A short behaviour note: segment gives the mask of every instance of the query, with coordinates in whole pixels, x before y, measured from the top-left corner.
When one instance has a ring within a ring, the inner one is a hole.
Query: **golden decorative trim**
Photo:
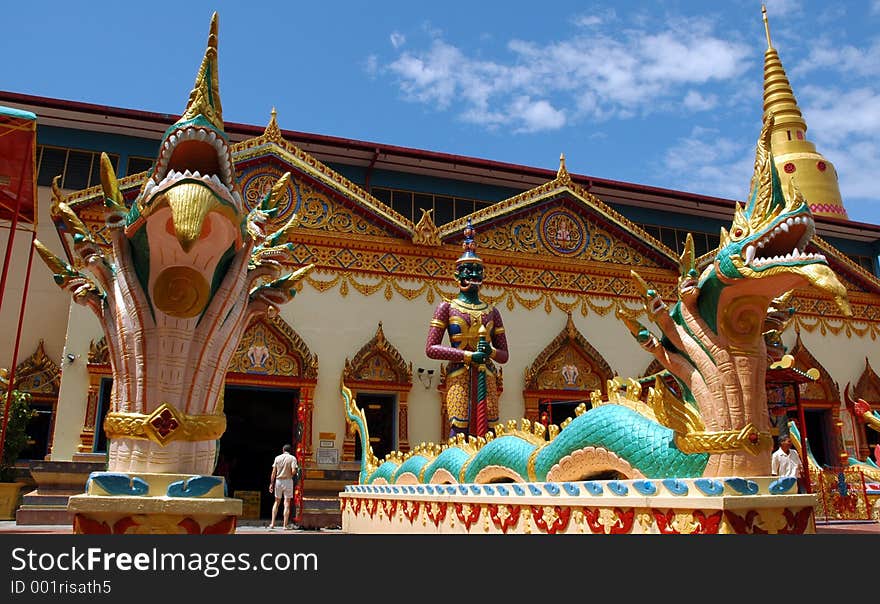
[[[440,235],[444,240],[464,229],[469,221],[474,228],[498,217],[519,211],[544,199],[567,192],[586,207],[622,229],[629,232],[646,245],[672,261],[674,267],[678,266],[678,257],[676,253],[649,234],[636,224],[626,218],[583,187],[570,179],[563,160],[560,171],[556,179],[446,224],[440,229]]]
[[[383,381],[401,384],[412,384],[412,364],[405,361],[399,351],[386,339],[380,320],[375,336],[359,350],[351,361],[346,358],[343,373],[343,382],[350,384],[356,381],[368,380]],[[378,372],[374,363],[377,356],[381,359]]]
[[[813,381],[802,384],[800,391],[800,400],[819,400],[839,403],[841,399],[838,386],[829,373],[804,345],[798,330],[794,346],[789,353],[795,360],[795,365],[801,367],[808,367],[812,370],[818,370],[818,375]]]
[[[97,342],[91,340],[88,355],[88,364],[103,364],[110,365],[110,360],[109,349],[107,344],[106,337],[102,336]]]
[[[442,245],[438,227],[435,224],[432,217],[433,209],[427,210],[421,208],[422,215],[415,227],[415,231],[412,237],[412,242],[417,245],[421,245],[433,247],[438,247]]]
[[[163,403],[150,414],[109,412],[105,418],[104,429],[109,439],[129,438],[145,440],[150,440],[162,446],[174,441],[194,442],[219,439],[226,430],[226,415],[186,415],[167,403]]]
[[[615,374],[602,356],[586,339],[575,326],[570,312],[569,311],[565,327],[544,349],[524,371],[525,390],[536,390],[549,387],[545,384],[540,384],[539,376],[544,372],[557,354],[570,347],[580,350],[588,360],[592,372],[598,376],[598,387],[600,388]],[[587,391],[595,388],[585,387]]]
[[[386,220],[405,232],[411,237],[415,232],[415,226],[411,221],[392,209],[351,181],[286,140],[275,140],[264,135],[236,143],[230,147],[236,164],[262,157],[275,156],[292,167],[315,179],[365,208],[369,212]]]
[[[257,319],[247,327],[230,362],[228,372],[307,378],[316,380],[318,372],[318,358],[299,335],[282,317],[278,315],[271,319],[265,318]],[[263,371],[255,370],[262,366]]]
[[[854,388],[852,388],[850,396],[852,400],[862,399],[870,404],[875,405],[880,404],[880,378],[872,368],[867,357],[865,359],[865,367]]]
[[[271,115],[270,120],[265,129],[262,137],[277,144],[283,144],[284,140],[277,122],[277,112],[274,106],[271,111]]]
[[[34,353],[17,366],[15,374],[15,384],[16,389],[34,394],[57,396],[59,389],[61,371],[57,364],[45,354],[44,342],[41,338]]]
[[[685,435],[677,433],[675,437],[676,446],[684,453],[727,453],[740,450],[744,450],[753,455],[757,455],[761,450],[771,450],[773,446],[773,438],[771,432],[759,432],[753,424],[750,423],[740,430],[708,432],[692,432]]]
[[[489,305],[486,301],[481,301],[478,303],[469,303],[458,298],[454,298],[450,300],[450,304],[456,307],[461,310],[468,311],[480,311],[489,309]]]

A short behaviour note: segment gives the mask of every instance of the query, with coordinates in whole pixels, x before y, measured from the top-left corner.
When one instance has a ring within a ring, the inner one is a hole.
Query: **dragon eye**
[[[743,230],[739,228],[737,228],[733,233],[735,237],[741,237],[743,234]]]

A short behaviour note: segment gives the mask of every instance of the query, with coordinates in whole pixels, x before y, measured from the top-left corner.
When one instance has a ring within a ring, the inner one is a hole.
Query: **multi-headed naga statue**
[[[720,245],[711,261],[699,272],[690,236],[681,259],[677,301],[669,307],[635,272],[631,273],[641,289],[646,315],[662,333],[657,337],[626,310],[617,312],[642,347],[652,353],[664,367],[643,403],[639,380],[612,380],[607,400],[594,391],[590,410],[581,405],[577,416],[560,427],[550,426],[550,440],[544,438],[545,426],[528,422],[499,424],[484,438],[454,438],[444,444],[420,446],[406,454],[392,453],[383,462],[364,454],[360,483],[485,483],[503,481],[572,481],[611,476],[628,479],[769,476],[772,441],[766,393],[767,351],[763,335],[768,309],[776,298],[795,288],[811,285],[832,296],[846,314],[850,314],[846,291],[821,254],[806,252],[816,229],[808,205],[794,185],[784,196],[770,148],[771,114],[765,122],[757,145],[755,167],[747,204],[737,204],[730,232],[722,228]],[[351,394],[342,388],[347,417],[358,429],[367,451],[366,423]],[[678,397],[663,382],[670,375],[678,385]]]
[[[34,243],[60,287],[69,291],[76,302],[91,308],[100,320],[110,354],[114,382],[109,412],[103,425],[109,441],[109,472],[132,472],[210,474],[214,467],[217,442],[227,426],[222,407],[225,373],[245,327],[257,315],[275,312],[295,295],[295,284],[309,272],[311,265],[285,275],[284,268],[293,261],[282,238],[294,219],[270,234],[269,225],[289,175],[285,175],[250,212],[245,206],[236,181],[229,141],[225,133],[218,84],[217,47],[217,14],[212,17],[207,49],[183,116],[165,132],[154,164],[135,200],[127,207],[108,156],[101,154],[101,175],[112,256],[105,255],[89,231],[54,186],[53,212],[73,236],[76,261],[89,269],[94,280],[54,255],[38,241]]]

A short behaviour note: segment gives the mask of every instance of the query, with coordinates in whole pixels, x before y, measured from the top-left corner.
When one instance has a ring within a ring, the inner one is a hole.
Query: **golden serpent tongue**
[[[194,182],[184,182],[174,186],[160,195],[165,198],[158,203],[166,202],[171,209],[176,236],[183,250],[188,252],[192,246],[201,236],[206,216],[212,211],[218,211],[234,222],[238,219],[235,210],[229,206],[222,203],[215,193],[207,186]]]
[[[840,281],[830,267],[823,263],[812,263],[807,265],[792,267],[789,269],[803,276],[811,285],[833,297],[840,310],[847,316],[851,316],[852,312],[848,300],[846,288]]]

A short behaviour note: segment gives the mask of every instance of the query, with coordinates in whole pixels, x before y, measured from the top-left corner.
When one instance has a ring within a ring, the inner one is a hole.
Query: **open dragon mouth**
[[[815,233],[815,228],[813,220],[807,213],[797,216],[789,217],[782,221],[760,238],[746,245],[743,251],[743,256],[746,265],[755,270],[759,270],[769,266],[790,263],[802,264],[812,262],[825,262],[825,257],[821,254],[805,253],[805,248]]]
[[[241,196],[235,189],[234,172],[228,146],[225,140],[211,129],[188,125],[176,130],[166,138],[162,146],[151,178],[145,184],[143,198],[149,198],[167,189],[184,179],[199,181],[213,190],[220,198],[232,201],[240,208],[242,203]]]

